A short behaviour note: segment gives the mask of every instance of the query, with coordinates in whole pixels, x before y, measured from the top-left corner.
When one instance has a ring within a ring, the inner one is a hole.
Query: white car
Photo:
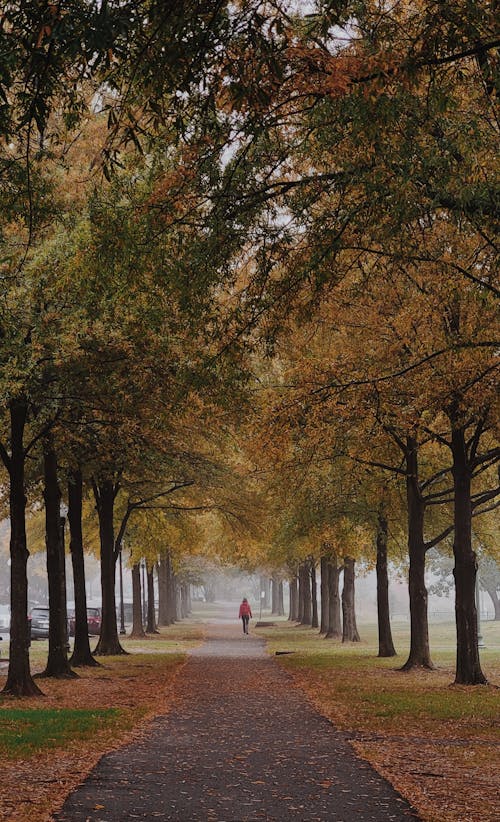
[[[10,628],[10,607],[7,605],[0,605],[0,635],[2,631],[9,632]]]

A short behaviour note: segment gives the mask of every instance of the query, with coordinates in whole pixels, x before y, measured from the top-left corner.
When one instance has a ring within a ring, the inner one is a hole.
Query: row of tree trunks
[[[354,591],[355,585],[354,559],[346,557],[343,564],[339,564],[336,554],[324,552],[321,558],[321,605],[320,609],[321,623],[319,620],[315,561],[312,557],[300,564],[298,571],[298,605],[292,604],[295,594],[291,587],[291,618],[295,616],[300,623],[316,628],[320,627],[320,633],[324,633],[326,638],[342,638],[344,642],[359,642],[359,635],[356,624]],[[341,599],[339,592],[339,577],[344,570],[344,585]],[[343,616],[341,617],[341,603]]]
[[[171,555],[169,550],[164,550],[161,554],[158,564],[158,581],[159,603],[159,611],[158,622],[160,626],[167,626],[172,624],[179,618],[178,609],[178,603],[177,582],[172,563]]]

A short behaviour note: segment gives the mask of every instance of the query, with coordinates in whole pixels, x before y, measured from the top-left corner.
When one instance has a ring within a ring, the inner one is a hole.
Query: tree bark
[[[279,598],[278,579],[274,574],[271,580],[272,604],[271,615],[279,615]]]
[[[296,573],[289,579],[289,593],[290,597],[289,606],[289,621],[297,621],[298,613],[298,583]]]
[[[300,567],[300,575],[302,576],[303,600],[303,612],[301,622],[301,624],[307,625],[311,625],[312,619],[312,607],[311,584],[311,578],[309,564],[308,562],[303,562]]]
[[[78,675],[70,668],[67,650],[67,613],[65,593],[65,559],[61,525],[61,494],[58,482],[57,469],[57,459],[51,439],[47,438],[44,444],[44,488],[43,493],[45,505],[45,536],[49,602],[49,620],[48,659],[42,677],[73,678]]]
[[[326,556],[323,552],[320,558],[320,621],[319,632],[323,634],[327,633],[329,621],[328,616],[328,561]]]
[[[118,655],[126,653],[119,642],[117,623],[115,589],[115,570],[116,566],[114,528],[114,509],[115,491],[113,482],[108,479],[94,483],[94,491],[96,502],[99,522],[100,544],[102,613],[101,632],[95,652],[96,655]]]
[[[452,451],[453,461],[452,470],[454,489],[454,539],[453,548],[455,563],[454,569],[455,587],[455,604],[457,647],[455,683],[469,685],[487,684],[487,680],[481,668],[478,645],[477,613],[475,599],[477,564],[476,555],[472,548],[471,523],[472,512],[471,495],[471,471],[468,461],[464,427],[456,426],[452,418]]]
[[[98,666],[99,664],[94,658],[91,652],[88,633],[84,554],[82,526],[82,506],[83,488],[82,475],[80,471],[74,471],[68,480],[68,518],[70,529],[70,549],[73,574],[75,606],[75,631],[73,652],[70,661],[71,667]]]
[[[316,573],[316,566],[314,558],[311,557],[309,565],[310,569],[311,585],[311,600],[312,604],[311,619],[311,628],[318,628],[319,624],[318,617],[317,586]]]
[[[132,575],[133,622],[130,637],[136,639],[141,639],[145,637],[144,625],[143,625],[142,602],[141,575],[141,570],[140,563],[135,563],[132,568],[131,577]]]
[[[425,507],[419,487],[418,470],[417,442],[415,438],[407,437],[406,466],[407,473],[406,482],[408,522],[409,584],[410,623],[410,650],[408,658],[401,670],[409,670],[420,667],[432,670],[434,668],[430,654],[428,626],[428,596],[425,581],[425,566],[426,550],[424,536],[424,521]]]
[[[167,553],[167,574],[168,596],[168,608],[170,625],[174,623],[179,619],[178,608],[177,585],[176,575],[174,571],[171,554],[170,550]]]
[[[297,573],[298,585],[298,591],[297,614],[297,622],[302,623],[304,614],[304,578],[303,569],[302,565],[299,565]]]
[[[154,566],[147,565],[147,616],[146,633],[158,633],[156,625],[155,603],[154,600]]]
[[[166,551],[162,551],[158,564],[158,585],[159,605],[158,622],[160,626],[164,627],[170,624],[168,604],[168,573],[167,566],[168,560]]]
[[[328,594],[328,624],[325,639],[339,639],[342,635],[341,605],[339,591],[339,580],[342,570],[342,566],[339,566],[336,554],[332,554],[328,559],[327,564]]]
[[[29,554],[27,548],[25,514],[26,505],[25,486],[25,471],[24,432],[27,414],[27,407],[24,399],[10,403],[11,454],[6,465],[10,479],[9,500],[11,533],[10,538],[11,582],[10,586],[11,622],[9,660],[9,665],[6,682],[2,693],[17,696],[33,696],[43,694],[31,677],[29,658],[30,635],[29,637],[27,562]]]
[[[389,598],[389,588],[387,554],[388,530],[388,523],[383,504],[378,509],[376,542],[377,550],[376,568],[377,590],[378,637],[379,648],[378,657],[391,657],[397,654],[393,643],[390,619]]]
[[[280,580],[278,586],[278,616],[284,616],[285,612],[284,607],[284,587],[283,580]]]
[[[344,557],[344,577],[342,595],[342,613],[343,619],[342,642],[360,642],[360,637],[357,628],[355,610],[355,560],[350,557]]]

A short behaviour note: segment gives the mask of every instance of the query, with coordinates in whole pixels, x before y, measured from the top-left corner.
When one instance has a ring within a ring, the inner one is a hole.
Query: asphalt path
[[[313,708],[286,672],[264,651],[264,642],[254,635],[244,636],[237,620],[216,620],[208,626],[208,640],[192,654],[176,680],[176,696],[170,712],[153,720],[149,731],[141,739],[103,757],[84,783],[69,796],[60,813],[53,818],[59,822],[122,822],[126,820],[176,820],[180,822],[246,822],[252,820],[301,820],[305,822],[387,822],[419,818],[406,801],[367,763],[356,756],[347,739]]]

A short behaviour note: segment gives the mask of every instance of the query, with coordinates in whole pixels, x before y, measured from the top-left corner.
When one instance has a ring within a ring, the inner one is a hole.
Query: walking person
[[[249,604],[247,598],[243,598],[242,602],[239,609],[239,616],[242,620],[243,628],[243,633],[248,634],[249,619],[252,617],[252,612]]]

